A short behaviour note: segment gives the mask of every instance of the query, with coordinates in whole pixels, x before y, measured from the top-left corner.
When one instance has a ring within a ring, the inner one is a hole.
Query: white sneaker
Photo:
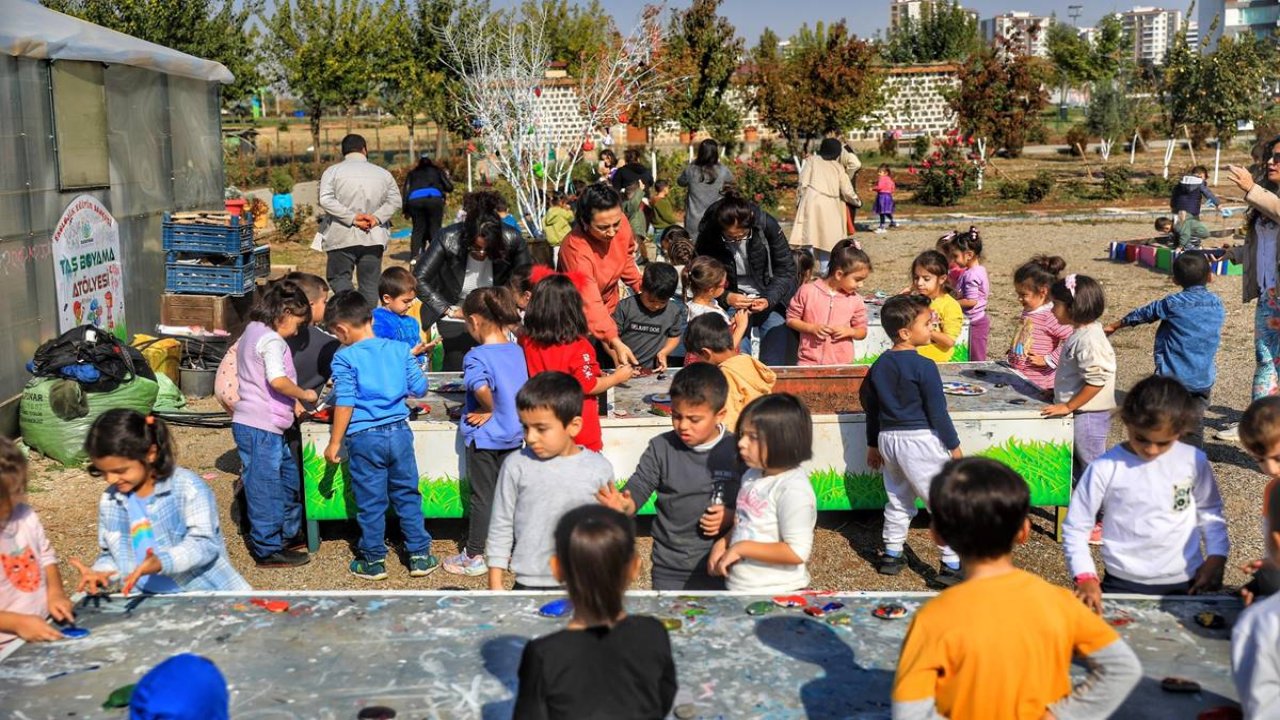
[[[876,234],[886,234],[887,232],[886,228],[881,227],[874,230],[875,235]]]
[[[1216,438],[1220,440],[1231,441],[1239,441],[1239,423],[1233,423],[1221,430],[1217,431]]]

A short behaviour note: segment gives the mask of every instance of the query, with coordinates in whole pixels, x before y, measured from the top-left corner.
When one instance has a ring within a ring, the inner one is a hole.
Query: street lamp
[[[1059,116],[1060,122],[1066,122],[1068,119],[1067,94],[1068,90],[1066,78],[1064,74],[1060,95]],[[1080,17],[1083,5],[1079,4],[1072,4],[1068,6],[1068,14],[1071,19],[1073,27],[1078,27],[1078,18]]]

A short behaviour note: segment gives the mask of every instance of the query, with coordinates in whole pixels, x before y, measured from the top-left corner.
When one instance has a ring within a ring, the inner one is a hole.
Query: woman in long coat
[[[840,161],[843,148],[838,138],[823,139],[817,155],[809,157],[799,175],[798,208],[791,239],[794,244],[812,247],[820,269],[824,272],[832,250],[839,241],[847,237],[846,204],[857,203],[857,197],[844,165]]]

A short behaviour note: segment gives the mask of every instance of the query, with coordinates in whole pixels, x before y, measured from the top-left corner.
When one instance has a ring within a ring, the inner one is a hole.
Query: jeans
[[[327,280],[334,294],[345,290],[356,289],[352,281],[354,273],[360,294],[366,299],[371,309],[379,306],[378,287],[382,269],[382,258],[385,248],[378,245],[368,245],[343,248],[328,251],[326,273]]]
[[[286,542],[301,535],[302,507],[298,466],[282,434],[271,432],[233,422],[232,433],[242,465],[242,480],[250,529],[248,536],[249,548],[254,557],[260,559],[283,550]]]
[[[787,344],[787,331],[784,312],[774,309],[764,313],[757,313],[752,316],[749,336],[754,344],[758,347],[758,359],[767,366],[780,366],[785,364],[785,360]]]
[[[445,200],[442,196],[432,198],[421,198],[405,201],[405,208],[412,221],[412,229],[410,247],[410,258],[416,260],[420,254],[436,237],[440,230],[445,209]]]
[[[412,433],[406,421],[398,421],[348,435],[346,439],[349,459],[348,473],[357,508],[357,520],[361,530],[356,554],[364,561],[383,560],[387,553],[385,538],[386,515],[389,504],[393,506],[400,523],[406,551],[410,556],[430,554],[431,537],[425,528]]]
[[[705,562],[701,562],[697,570],[691,571],[684,571],[662,568],[654,566],[651,571],[651,582],[653,589],[663,591],[725,591],[725,577],[712,576],[708,573]]]
[[[467,556],[475,557],[485,553],[488,530],[500,469],[507,456],[520,448],[498,450],[492,449],[478,449],[472,442],[465,449],[467,474],[470,491],[468,514],[469,523],[466,547]]]
[[[1181,440],[1203,450],[1204,430],[1204,417],[1211,403],[1211,390],[1191,392],[1194,403],[1195,411],[1195,421],[1191,428],[1182,436]]]

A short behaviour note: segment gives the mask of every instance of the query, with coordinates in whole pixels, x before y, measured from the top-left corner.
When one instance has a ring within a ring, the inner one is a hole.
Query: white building
[[[1028,12],[1014,11],[981,21],[980,28],[984,42],[995,43],[997,38],[1003,38],[1009,41],[1015,51],[1031,56],[1044,57],[1048,55],[1047,40],[1049,27],[1054,23],[1054,17],[1036,16]]]
[[[946,6],[957,0],[889,0],[890,19],[889,26],[889,34],[895,32],[902,23],[908,20],[916,23],[920,22],[926,6],[939,5]],[[965,12],[976,21],[977,17],[977,11],[966,9]]]
[[[1197,4],[1197,19],[1199,27],[1207,34],[1212,32],[1205,51],[1210,52],[1216,49],[1218,41],[1225,35],[1229,37],[1247,33],[1251,33],[1261,36],[1269,36],[1275,33],[1280,23],[1280,0],[1200,0]]]
[[[1184,17],[1182,11],[1151,7],[1136,7],[1129,11],[1116,13],[1126,31],[1132,39],[1134,59],[1141,62],[1162,63],[1178,34],[1183,28]]]

